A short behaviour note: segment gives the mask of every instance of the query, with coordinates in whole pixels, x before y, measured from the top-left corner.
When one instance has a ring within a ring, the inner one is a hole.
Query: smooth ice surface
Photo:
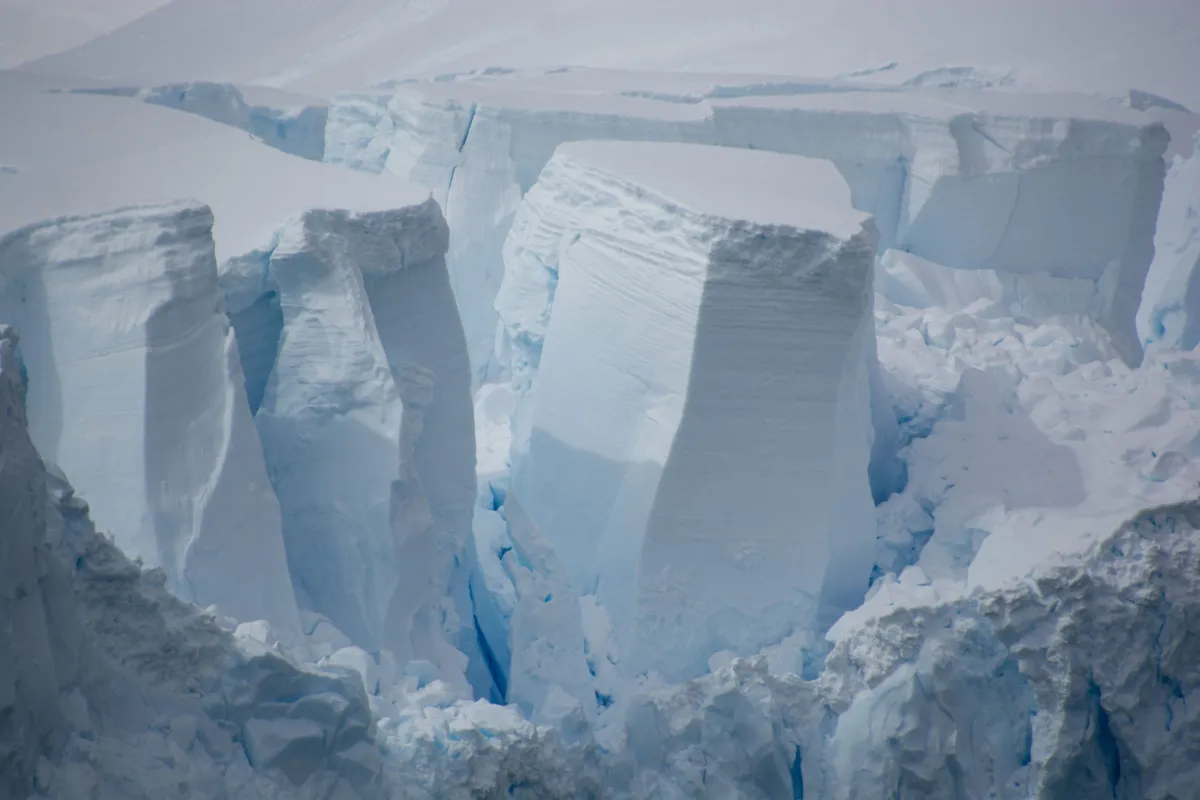
[[[562,146],[534,189],[509,244],[512,298],[538,297],[519,288],[524,274],[556,269],[555,311],[545,330],[540,371],[514,437],[512,490],[534,526],[553,543],[580,587],[605,604],[629,648],[629,669],[657,669],[673,679],[699,674],[716,650],[750,653],[798,628],[820,624],[858,600],[869,570],[872,530],[867,465],[872,437],[868,380],[871,269],[876,235],[866,215],[851,208],[848,186],[829,162],[702,146],[588,142]],[[546,310],[537,304],[501,307],[508,322]],[[757,195],[770,184],[780,204],[764,204]]]

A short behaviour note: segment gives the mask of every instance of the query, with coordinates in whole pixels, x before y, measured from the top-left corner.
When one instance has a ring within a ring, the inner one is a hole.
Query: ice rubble
[[[336,97],[329,111],[325,160],[374,171],[386,171],[431,188],[444,204],[452,233],[449,262],[477,377],[485,378],[508,365],[490,359],[495,320],[492,303],[503,275],[500,247],[519,203],[559,143],[581,139],[623,139],[706,143],[832,159],[851,186],[855,206],[875,216],[882,244],[956,267],[1089,280],[1095,287],[1090,313],[1108,328],[1126,358],[1135,363],[1142,351],[1134,329],[1137,296],[1149,264],[1167,138],[1161,126],[1135,111],[1087,97],[911,88],[900,92],[834,82],[783,80],[723,84],[708,78],[565,70],[544,74],[481,74],[448,81],[412,82]]]
[[[830,621],[860,598],[870,569],[873,529],[867,467],[872,437],[868,376],[873,334],[870,291],[876,233],[866,214],[852,210],[848,188],[831,163],[728,148],[592,142],[561,146],[528,198],[506,247],[510,268],[499,303],[507,328],[519,336],[544,336],[538,381],[516,411],[509,506],[516,501],[562,558],[578,588],[596,596],[612,616],[631,670],[654,668],[673,680],[696,676],[717,649],[749,654],[816,620]],[[545,322],[547,271],[554,271],[554,314]]]

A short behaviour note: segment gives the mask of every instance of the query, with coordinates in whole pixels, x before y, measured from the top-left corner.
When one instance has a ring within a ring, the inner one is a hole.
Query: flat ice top
[[[557,156],[587,165],[646,188],[700,214],[767,225],[785,225],[804,230],[820,230],[845,240],[858,233],[869,215],[853,208],[848,184],[830,161],[751,150],[687,144],[608,141],[582,141],[560,145]]]
[[[1200,19],[1194,0],[1090,0],[1014,0],[969,4],[958,0],[700,0],[577,0],[568,4],[531,0],[305,0],[174,0],[112,33],[29,65],[41,71],[145,83],[198,79],[269,85],[324,96],[397,77],[495,66],[528,67],[563,64],[634,69],[823,75],[868,74],[871,79],[895,84],[936,68],[967,66],[1056,91],[1091,91],[1119,95],[1134,86],[1200,108],[1200,86],[1192,78],[1200,69]],[[12,29],[0,15],[0,29]],[[82,5],[86,0],[54,0]]]
[[[0,164],[8,169],[0,178],[0,234],[44,219],[94,213],[125,206],[190,199],[208,204],[214,212],[218,259],[228,258],[256,248],[287,219],[312,208],[375,211],[424,203],[430,193],[387,176],[368,175],[291,156],[255,141],[248,133],[203,118],[119,97],[34,92],[0,86],[0,100],[6,112],[0,123]]]

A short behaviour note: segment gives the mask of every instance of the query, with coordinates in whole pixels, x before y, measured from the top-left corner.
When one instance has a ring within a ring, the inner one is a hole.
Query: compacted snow
[[[0,798],[705,798],[936,799],[1191,798],[1200,779],[1200,652],[1188,623],[1200,613],[1200,355],[1200,160],[1195,148],[1200,13],[1186,0],[965,4],[948,0],[681,2],[401,0],[57,0],[0,7],[0,688]]]

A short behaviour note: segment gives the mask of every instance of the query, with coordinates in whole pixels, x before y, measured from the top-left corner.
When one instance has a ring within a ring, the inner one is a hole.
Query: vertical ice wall
[[[1157,343],[1170,348],[1191,349],[1200,344],[1200,154],[1193,146],[1193,154],[1185,158],[1177,158],[1167,176],[1154,241],[1155,251],[1138,314],[1138,333],[1144,343]],[[1200,143],[1199,134],[1194,142]]]
[[[184,204],[135,208],[35,225],[0,238],[0,315],[23,330],[22,352],[29,371],[30,430],[38,449],[71,472],[81,489],[90,495],[98,522],[113,532],[124,551],[164,570],[173,591],[202,605],[214,604],[238,619],[266,619],[283,631],[298,631],[299,620],[284,555],[279,508],[269,482],[247,405],[233,331],[219,307],[211,214],[205,206]]]
[[[653,668],[674,679],[700,674],[716,650],[750,653],[798,628],[824,624],[861,598],[871,565],[874,528],[867,469],[872,436],[868,372],[872,355],[871,270],[877,236],[868,216],[851,208],[848,186],[831,163],[741,150],[683,145],[581,143],[562,146],[537,185],[546,219],[514,233],[512,278],[555,261],[558,281],[536,383],[524,409],[527,428],[514,437],[512,491],[534,525],[553,543],[580,587],[606,605],[628,648],[630,670]],[[533,301],[521,311],[538,314],[537,292],[521,293],[514,282],[510,297]]]
[[[268,371],[262,403],[255,416],[274,487],[282,505],[289,563],[302,604],[331,618],[358,645],[370,650],[392,649],[401,664],[418,657],[438,663],[447,677],[463,676],[462,656],[448,643],[474,640],[465,577],[457,571],[469,529],[475,491],[473,422],[467,354],[444,262],[447,229],[433,201],[382,213],[309,212],[280,235],[268,257],[266,295],[239,297],[235,320],[256,325],[262,320],[240,314],[276,293],[282,319],[277,352],[259,367]]]

